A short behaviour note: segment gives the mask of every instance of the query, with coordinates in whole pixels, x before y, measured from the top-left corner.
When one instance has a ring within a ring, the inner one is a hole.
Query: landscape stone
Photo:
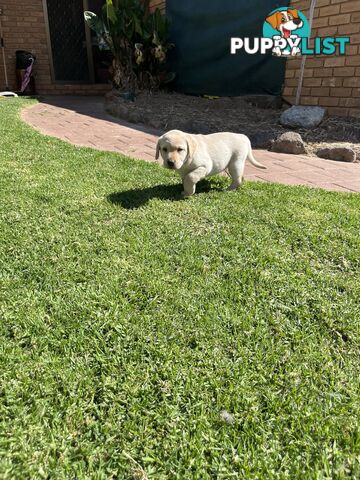
[[[300,134],[295,132],[286,132],[281,135],[273,142],[272,147],[272,151],[277,152],[284,153],[297,154],[301,154],[306,153],[306,147],[304,142]]]
[[[346,162],[356,162],[356,154],[354,150],[350,147],[345,146],[343,147],[331,146],[329,147],[321,148],[316,151],[317,156],[322,158]]]
[[[283,112],[280,118],[280,122],[283,126],[295,128],[299,127],[309,129],[317,127],[321,122],[325,115],[326,111],[324,108],[315,106],[292,106],[292,107]]]

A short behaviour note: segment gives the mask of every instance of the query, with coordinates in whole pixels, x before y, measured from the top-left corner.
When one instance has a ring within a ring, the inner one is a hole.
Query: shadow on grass
[[[107,197],[110,202],[126,209],[136,209],[148,203],[151,199],[156,198],[163,200],[177,201],[182,200],[181,193],[183,189],[181,184],[175,185],[158,185],[151,187],[140,189],[133,189],[125,191],[112,193]],[[208,181],[203,179],[197,186],[196,193],[208,192],[211,190],[218,190],[220,189],[213,185]]]

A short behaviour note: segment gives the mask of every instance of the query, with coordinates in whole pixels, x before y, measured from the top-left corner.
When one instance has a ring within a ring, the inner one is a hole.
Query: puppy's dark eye
[[[281,22],[284,23],[286,22],[286,19],[283,17],[282,16]]]
[[[184,150],[183,148],[178,148],[177,151],[180,152]]]
[[[167,148],[165,147],[163,147],[163,151],[166,152],[167,152]]]

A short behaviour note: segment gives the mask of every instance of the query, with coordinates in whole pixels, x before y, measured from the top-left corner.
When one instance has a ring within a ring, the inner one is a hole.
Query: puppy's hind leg
[[[245,165],[245,161],[246,155],[244,154],[234,154],[234,155],[229,164],[228,169],[230,175],[232,179],[232,183],[228,188],[229,191],[239,188],[243,180],[244,169]]]

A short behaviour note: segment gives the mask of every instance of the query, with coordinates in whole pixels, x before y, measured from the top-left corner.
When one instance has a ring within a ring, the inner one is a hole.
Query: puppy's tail
[[[264,169],[268,168],[267,167],[263,165],[256,161],[253,155],[251,147],[250,146],[249,151],[247,157],[247,158],[251,164],[258,168]]]

